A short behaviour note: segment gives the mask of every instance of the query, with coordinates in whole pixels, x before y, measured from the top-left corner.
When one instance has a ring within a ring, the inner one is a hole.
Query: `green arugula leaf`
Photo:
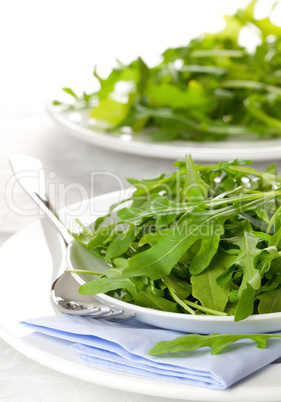
[[[135,228],[132,225],[128,230],[122,233],[118,236],[112,241],[107,249],[106,256],[106,261],[109,261],[114,258],[118,257],[126,252],[135,238],[136,234]]]
[[[137,85],[138,91],[140,95],[144,94],[147,84],[150,75],[150,71],[149,69],[143,60],[139,56],[138,60],[139,74],[139,80]]]
[[[73,97],[77,100],[78,100],[78,97],[71,88],[63,88],[63,92],[64,90],[65,92]]]
[[[100,278],[87,282],[79,288],[79,293],[86,295],[92,295],[100,293],[106,293],[117,290],[122,290],[124,289],[131,293],[135,298],[138,292],[144,287],[143,281],[137,278],[132,280],[127,278],[122,278],[122,268],[111,268],[105,272],[104,276]]]
[[[149,287],[145,287],[144,289],[137,293],[136,297],[135,295],[135,303],[143,307],[145,307],[152,308],[157,310],[168,311],[176,313],[180,313],[181,312],[177,303],[171,301],[163,297],[155,295],[150,291]]]
[[[233,244],[239,246],[240,250],[236,258],[235,263],[241,266],[243,273],[243,278],[238,291],[238,302],[234,320],[238,321],[246,318],[254,312],[255,290],[259,289],[261,285],[261,275],[256,266],[257,262],[257,256],[261,254],[262,250],[257,247],[259,239],[253,232],[249,222],[245,222],[242,227],[241,231],[237,237],[230,239]]]
[[[241,293],[241,295],[238,302],[235,313],[235,321],[239,321],[245,319],[251,315],[253,314],[254,308],[255,294],[255,290],[248,281],[245,287]],[[259,276],[258,279],[260,280]]]
[[[105,98],[106,99],[101,99],[99,104],[97,107],[93,108],[90,114],[90,117],[101,121],[105,121],[112,125],[116,125],[121,122],[125,118],[128,113],[130,106],[130,102],[126,103],[119,103],[114,100]]]
[[[209,190],[209,186],[203,181],[199,174],[190,155],[186,160],[186,172],[187,172],[183,190],[183,192],[187,201],[198,201],[206,199]]]
[[[229,298],[230,286],[230,281],[222,286],[219,285],[217,281],[218,277],[223,274],[228,267],[232,265],[235,259],[235,256],[226,254],[221,251],[213,257],[213,258],[210,264],[203,272],[198,275],[193,275],[191,278],[192,288],[192,292],[193,296],[199,300],[202,305],[213,310],[224,311]]]
[[[213,350],[210,353],[214,355],[220,353],[224,349],[231,344],[236,342],[240,340],[249,339],[257,343],[257,347],[262,349],[266,347],[266,343],[268,339],[272,338],[276,338],[280,339],[281,335],[269,334],[225,334],[215,333],[210,335],[200,335],[196,334],[184,335],[177,338],[171,341],[163,341],[156,343],[152,349],[147,353],[153,355],[158,355],[166,353],[171,353],[186,352],[195,350],[204,347],[209,347]]]
[[[108,241],[114,230],[114,229],[118,224],[118,222],[116,222],[104,227],[102,227],[97,231],[94,232],[92,236],[87,245],[88,250],[89,249],[92,249],[103,244]],[[85,236],[83,233],[82,236]]]
[[[135,293],[135,287],[132,281],[127,278],[111,278],[103,277],[96,280],[94,280],[87,282],[80,287],[79,293],[86,295],[92,295],[100,293],[107,293],[111,291],[121,289],[125,289],[129,292],[133,294]]]
[[[240,251],[236,258],[235,263],[241,265],[243,272],[243,279],[239,291],[239,296],[246,287],[248,283],[255,289],[259,289],[261,278],[259,272],[256,268],[256,264],[257,256],[263,251],[257,247],[260,239],[256,236],[252,230],[251,226],[249,222],[245,222],[242,227],[241,232],[234,238],[230,239],[231,242],[239,247]]]
[[[194,88],[194,82],[191,86],[187,87],[184,91],[171,84],[164,84],[160,86],[155,84],[150,85],[147,90],[146,93],[150,103],[152,106],[161,107],[170,107],[173,109],[183,109],[196,108],[202,106],[208,105],[210,101],[210,97],[206,93],[204,89],[200,84],[196,84],[196,88]]]
[[[146,235],[141,244],[147,243],[152,240],[155,245],[142,253],[138,254],[130,259],[128,267],[124,270],[123,275],[128,277],[143,276],[147,276],[153,279],[159,279],[169,274],[174,266],[188,249],[198,240],[202,240],[202,245],[197,255],[191,263],[190,272],[194,274],[202,272],[209,264],[218,246],[223,229],[223,225],[220,219],[216,221],[216,213],[210,216],[202,211],[198,211],[201,216],[190,216],[189,222],[176,227],[177,228],[163,230],[155,235]],[[222,219],[226,220],[228,216],[224,216]]]
[[[163,278],[162,280],[168,287],[169,288],[173,290],[180,299],[186,299],[192,292],[192,285],[188,284],[186,280],[180,279],[171,274],[170,275]]]
[[[257,297],[260,301],[258,308],[259,313],[262,314],[270,313],[279,312],[281,311],[281,288],[276,289],[271,291],[268,291],[257,296]]]

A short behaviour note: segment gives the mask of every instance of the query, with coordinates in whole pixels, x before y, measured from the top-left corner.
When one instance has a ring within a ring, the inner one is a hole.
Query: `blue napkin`
[[[146,354],[158,341],[170,340],[183,335],[183,333],[159,328],[141,323],[136,320],[120,323],[115,323],[103,320],[99,320],[88,317],[83,317],[59,314],[61,315],[26,320],[21,323],[36,331],[54,337],[70,341],[72,352],[77,354],[85,361],[93,365],[163,380],[216,389],[224,389],[281,357],[281,344],[280,339],[269,339],[267,349],[258,349],[253,341],[243,340],[229,346],[226,352],[215,355],[210,355],[210,349],[206,347],[195,351],[156,356]]]

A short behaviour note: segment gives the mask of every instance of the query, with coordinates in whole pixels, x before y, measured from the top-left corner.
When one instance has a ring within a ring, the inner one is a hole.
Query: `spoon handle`
[[[46,189],[45,172],[42,163],[38,159],[25,155],[20,155],[16,154],[9,158],[11,166],[17,179],[26,192],[31,197],[60,232],[67,246],[73,239],[67,229],[57,216],[50,208],[50,203],[48,198]]]

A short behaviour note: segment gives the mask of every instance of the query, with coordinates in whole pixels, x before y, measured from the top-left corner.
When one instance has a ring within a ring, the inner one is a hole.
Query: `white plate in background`
[[[88,143],[119,152],[124,152],[136,155],[174,160],[178,159],[182,159],[187,155],[191,154],[194,160],[201,162],[207,161],[212,162],[217,162],[239,158],[239,160],[248,159],[254,161],[275,161],[281,158],[281,139],[263,140],[242,140],[242,136],[239,136],[239,141],[210,142],[175,141],[158,143],[149,141],[149,137],[143,133],[136,133],[132,134],[124,133],[106,133],[96,129],[94,122],[89,116],[89,109],[71,110],[67,111],[48,103],[47,109],[50,115],[59,126],[68,134]]]

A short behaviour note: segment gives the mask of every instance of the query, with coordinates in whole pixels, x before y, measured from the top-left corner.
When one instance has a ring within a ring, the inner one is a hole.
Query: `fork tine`
[[[108,319],[108,321],[114,322],[125,321],[129,321],[135,318],[136,316],[136,314],[134,313],[132,314],[126,314],[124,315],[111,318]]]
[[[72,300],[66,300],[59,296],[55,296],[55,286],[54,284],[51,293],[51,300],[56,309],[65,314],[81,316],[98,319],[105,319],[109,321],[115,322],[122,321],[127,321],[135,318],[136,314],[127,314],[122,310],[114,310],[107,306],[103,305],[99,307],[91,304],[92,303],[85,303]]]
[[[104,319],[116,317],[121,316],[124,312],[125,311],[121,310],[116,311],[109,308],[101,308],[99,312],[93,314],[89,314],[93,317],[99,319]]]
[[[124,312],[124,310],[119,310],[115,311],[110,309],[110,311],[99,317],[96,318],[106,319],[121,317],[123,316]]]

